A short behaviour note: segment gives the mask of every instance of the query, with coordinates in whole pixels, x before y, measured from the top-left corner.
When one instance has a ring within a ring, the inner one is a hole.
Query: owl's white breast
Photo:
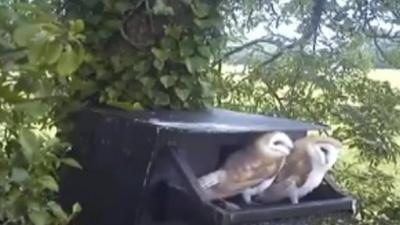
[[[326,172],[325,170],[321,170],[313,169],[309,175],[306,181],[302,186],[298,188],[297,193],[300,198],[303,197],[319,186],[322,181],[324,177]]]

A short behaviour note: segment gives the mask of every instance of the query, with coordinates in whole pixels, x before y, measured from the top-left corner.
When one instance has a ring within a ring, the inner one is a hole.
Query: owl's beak
[[[292,143],[291,141],[286,143],[285,142],[285,146],[290,150],[292,150],[294,147],[293,141]]]
[[[284,155],[286,156],[290,154],[291,150],[291,148],[289,146],[286,145],[280,146],[275,149],[283,153],[283,155]]]

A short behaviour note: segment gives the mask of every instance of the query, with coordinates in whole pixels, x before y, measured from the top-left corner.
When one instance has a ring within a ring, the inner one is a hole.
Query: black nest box
[[[247,143],[264,132],[283,131],[294,139],[308,135],[306,131],[324,129],[324,127],[287,119],[248,114],[218,109],[191,112],[187,111],[152,111],[130,112],[113,109],[103,109],[89,108],[76,114],[75,123],[75,137],[71,154],[80,162],[84,169],[80,170],[66,168],[61,172],[60,201],[66,208],[78,201],[84,209],[74,223],[81,225],[143,225],[180,223],[185,224],[219,225],[238,224],[252,224],[307,225],[309,217],[332,217],[342,221],[347,216],[351,216],[355,209],[355,200],[338,189],[333,182],[327,179],[314,191],[295,205],[285,202],[270,205],[250,206],[243,205],[241,210],[228,209],[216,202],[206,201],[198,185],[196,178],[216,169],[232,151]]]

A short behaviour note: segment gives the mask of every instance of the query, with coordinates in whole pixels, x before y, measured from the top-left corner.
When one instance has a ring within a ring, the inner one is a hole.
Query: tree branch
[[[233,49],[230,51],[226,53],[219,59],[214,62],[213,65],[214,66],[218,64],[225,59],[247,48],[260,43],[269,43],[274,45],[277,43],[270,38],[260,38],[253,40],[242,45]]]
[[[279,51],[273,55],[272,56],[272,57],[265,61],[260,64],[259,67],[263,67],[273,62],[289,50],[290,50],[298,46],[303,44],[309,40],[312,36],[312,35],[317,33],[318,28],[320,24],[322,13],[324,10],[326,2],[326,0],[314,0],[314,4],[310,21],[310,23],[308,31],[304,33],[302,37],[296,41],[284,47]]]
[[[276,91],[274,91],[270,84],[268,82],[264,82],[264,83],[267,87],[268,91],[268,93],[272,95],[272,97],[274,97],[278,104],[280,109],[279,111],[285,111],[283,112],[287,113],[287,111],[284,104],[283,103],[282,99],[278,94]]]
[[[376,48],[378,52],[378,53],[382,58],[382,59],[390,65],[394,63],[389,59],[391,58],[388,58],[386,54],[379,44],[377,38],[373,38],[373,41]]]

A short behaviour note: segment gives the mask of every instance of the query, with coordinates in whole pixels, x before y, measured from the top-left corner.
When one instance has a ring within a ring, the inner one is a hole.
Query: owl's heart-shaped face
[[[256,146],[257,150],[266,155],[278,157],[284,157],[290,154],[294,146],[293,147],[293,142],[290,138],[289,136],[282,132],[273,132],[264,135],[259,138],[256,142]]]
[[[342,149],[342,145],[338,140],[331,138],[321,138],[319,139],[311,140],[309,144],[310,149],[309,154],[311,154],[311,157],[314,165],[317,165],[327,169],[329,169],[334,165],[337,160]]]

